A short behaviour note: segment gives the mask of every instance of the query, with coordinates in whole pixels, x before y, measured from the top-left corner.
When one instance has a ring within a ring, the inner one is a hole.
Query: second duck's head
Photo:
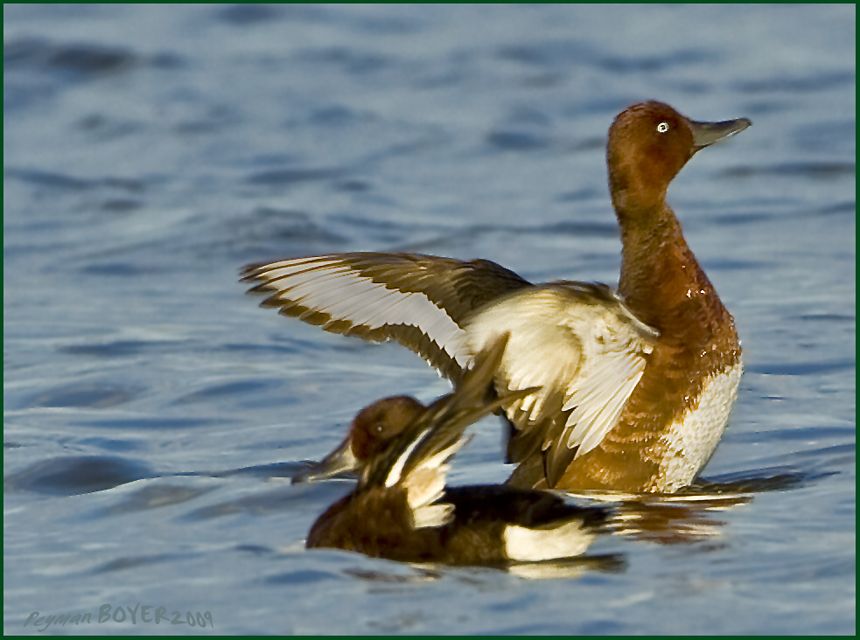
[[[392,396],[372,403],[358,413],[351,424],[349,437],[353,454],[361,462],[369,459],[383,451],[388,442],[403,432],[425,409],[424,405],[411,396]]]
[[[406,430],[425,409],[424,405],[411,396],[391,396],[374,402],[361,410],[352,421],[347,437],[334,451],[305,471],[293,476],[293,483],[325,479],[341,473],[360,470],[371,460],[385,450],[388,443]]]

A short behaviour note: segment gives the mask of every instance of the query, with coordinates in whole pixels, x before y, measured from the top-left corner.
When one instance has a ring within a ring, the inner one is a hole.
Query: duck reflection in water
[[[822,474],[807,473],[785,468],[762,468],[715,477],[711,480],[701,479],[673,494],[629,494],[617,492],[589,492],[567,493],[571,497],[604,503],[613,508],[613,514],[607,527],[614,534],[660,544],[683,544],[710,542],[704,550],[721,548],[719,537],[726,521],[716,515],[750,503],[757,493],[791,489],[820,478]]]
[[[492,397],[491,384],[509,339],[506,333],[481,352],[455,392],[442,397],[426,407],[412,397],[396,396],[377,401],[358,413],[344,442],[318,464],[293,478],[294,482],[326,478],[352,469],[359,475],[355,490],[332,505],[311,527],[306,546],[337,548],[400,561],[441,563],[460,565],[504,565],[550,561],[581,556],[608,522],[611,511],[603,506],[579,507],[552,493],[500,485],[444,487],[449,460],[467,441],[464,431],[471,424],[491,412],[532,393],[534,389],[520,390]]]

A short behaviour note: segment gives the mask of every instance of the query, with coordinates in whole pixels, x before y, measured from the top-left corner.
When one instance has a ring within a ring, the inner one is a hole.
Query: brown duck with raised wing
[[[268,294],[264,304],[330,331],[378,341],[394,340],[414,350],[456,384],[477,353],[498,334],[510,332],[510,342],[493,384],[499,393],[540,385],[541,390],[505,408],[510,425],[508,460],[519,464],[509,481],[516,486],[668,493],[690,484],[715,450],[727,423],[742,373],[741,350],[734,322],[686,242],[680,224],[665,199],[670,182],[690,158],[701,149],[746,129],[751,123],[746,118],[712,123],[691,121],[666,104],[652,101],[633,105],[617,116],[609,131],[607,154],[610,192],[621,232],[623,258],[617,292],[603,285],[564,281],[536,285],[487,260],[464,261],[427,255],[380,253],[349,253],[290,259],[245,267],[243,280],[256,283],[252,291]]]

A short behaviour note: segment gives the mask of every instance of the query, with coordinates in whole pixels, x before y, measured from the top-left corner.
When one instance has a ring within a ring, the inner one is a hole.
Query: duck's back
[[[577,507],[550,493],[493,485],[447,488],[441,502],[453,505],[453,519],[445,525],[434,527],[416,527],[412,521],[405,491],[398,488],[375,488],[347,496],[330,507],[316,522],[308,535],[307,546],[337,548],[393,560],[409,562],[435,562],[460,565],[493,565],[575,557],[582,554],[607,520],[608,511],[600,507]]]

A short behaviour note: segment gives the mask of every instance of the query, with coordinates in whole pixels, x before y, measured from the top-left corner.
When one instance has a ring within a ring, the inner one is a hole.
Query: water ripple
[[[276,187],[285,187],[300,183],[319,181],[333,179],[342,176],[344,170],[337,168],[284,168],[282,169],[271,169],[263,171],[255,172],[246,178],[248,184]]]
[[[546,136],[523,131],[507,130],[495,130],[486,135],[486,142],[491,146],[501,150],[526,151],[530,151],[544,149],[551,144],[551,139]]]
[[[30,399],[29,406],[46,407],[106,408],[120,406],[133,400],[141,394],[141,390],[128,384],[123,385],[81,381],[64,384],[38,394]]]
[[[187,502],[212,491],[215,487],[202,487],[165,483],[163,484],[151,484],[131,493],[126,493],[119,502],[104,509],[103,514],[108,515],[116,515],[144,511],[166,507]]]
[[[116,456],[63,456],[37,462],[18,472],[11,474],[4,479],[6,491],[30,491],[44,494],[69,496],[100,491],[145,478],[154,476],[152,470],[142,462]]]
[[[818,71],[812,74],[801,76],[785,76],[764,78],[736,83],[737,88],[741,91],[747,93],[769,93],[781,91],[795,93],[812,92],[825,90],[848,83],[853,85],[855,81],[855,74],[845,71],[824,72]]]
[[[335,67],[350,76],[357,76],[377,73],[391,66],[394,61],[390,58],[380,54],[361,51],[355,48],[349,48],[338,46],[331,46],[305,49],[295,54],[296,64],[305,64]]]
[[[71,175],[38,169],[13,167],[7,167],[4,172],[7,177],[42,187],[75,191],[106,188],[113,189],[135,194],[143,192],[146,187],[154,183],[154,178],[147,179],[112,176],[105,176],[97,178],[84,178]]]
[[[825,361],[797,362],[792,363],[772,362],[758,362],[748,365],[747,370],[751,372],[768,375],[799,376],[839,372],[849,370],[854,370],[856,361],[852,358]]]
[[[80,44],[59,44],[37,38],[20,38],[4,44],[4,65],[7,71],[20,68],[33,69],[59,70],[83,76],[95,76],[129,69],[140,62],[140,58],[127,49],[116,47],[101,46],[92,43]]]
[[[723,170],[718,175],[722,178],[752,178],[764,176],[776,176],[790,178],[795,178],[799,176],[804,176],[813,179],[834,179],[846,177],[854,177],[856,173],[856,164],[852,162],[832,161],[828,162],[820,161],[811,161],[807,162],[785,162],[766,165],[736,165]]]

